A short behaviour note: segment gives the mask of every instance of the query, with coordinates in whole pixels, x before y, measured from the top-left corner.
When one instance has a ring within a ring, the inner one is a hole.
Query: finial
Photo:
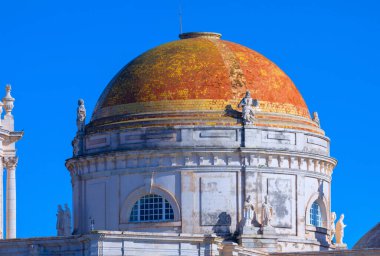
[[[6,92],[6,94],[4,98],[3,97],[4,107],[6,111],[6,115],[11,116],[12,116],[11,112],[12,112],[14,105],[14,103],[12,103],[16,100],[11,96],[11,85],[9,84],[7,84],[5,88]]]
[[[220,39],[222,35],[218,33],[210,32],[188,32],[186,33],[181,33],[179,36],[180,39],[184,39],[199,38],[217,39]]]

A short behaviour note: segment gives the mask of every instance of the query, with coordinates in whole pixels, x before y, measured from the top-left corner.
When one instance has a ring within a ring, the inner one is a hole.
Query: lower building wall
[[[90,246],[90,239],[82,236],[72,236],[68,237],[47,237],[39,238],[17,239],[0,240],[0,256],[30,256],[55,255],[76,256],[91,255],[89,250]]]
[[[343,250],[312,252],[272,253],[268,253],[249,248],[245,248],[233,242],[224,241],[214,235],[179,234],[167,233],[124,232],[116,231],[97,231],[87,235],[64,237],[51,237],[19,239],[0,240],[0,256],[38,256],[53,255],[76,256],[165,256],[173,255],[189,256],[251,256],[274,255],[288,256],[295,255],[322,256],[324,255],[351,256],[374,255],[380,255],[380,249]]]

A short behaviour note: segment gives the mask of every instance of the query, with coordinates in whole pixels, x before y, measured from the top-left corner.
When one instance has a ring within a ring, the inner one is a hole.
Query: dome
[[[98,102],[89,125],[89,129],[123,124],[129,127],[141,126],[184,125],[237,125],[236,117],[239,110],[237,105],[248,89],[251,93],[252,98],[258,99],[260,110],[258,125],[265,126],[293,127],[289,123],[290,118],[294,124],[294,117],[298,117],[298,128],[304,125],[317,126],[311,122],[308,109],[303,98],[291,80],[278,66],[262,55],[242,45],[220,39],[220,34],[212,33],[182,33],[179,40],[164,44],[147,51],[130,62],[114,77],[103,92]],[[230,111],[226,115],[226,109]]]
[[[354,245],[353,249],[365,249],[376,248],[380,248],[380,223],[379,223],[370,230]]]
[[[327,242],[331,195],[331,176],[337,161],[330,157],[330,141],[319,127],[318,114],[311,119],[306,105],[300,93],[286,74],[265,57],[243,46],[220,39],[220,34],[210,33],[187,33],[180,36],[181,40],[167,43],[148,51],[130,62],[111,81],[99,99],[90,122],[85,126],[83,101],[79,102],[77,113],[77,132],[73,142],[73,157],[66,161],[73,183],[74,227],[75,235],[88,234],[93,230],[122,231],[137,237],[155,233],[158,238],[174,232],[180,237],[187,233],[201,242],[201,247],[191,242],[192,248],[203,248],[201,254],[210,246],[206,244],[211,234],[218,241],[235,241],[241,247],[266,252],[314,250],[328,250],[332,246]],[[253,99],[245,99],[253,108],[255,118],[243,119],[242,110],[238,106],[248,91]],[[89,215],[94,223],[86,225]],[[319,213],[313,215],[316,206]],[[318,223],[309,219],[318,218]],[[179,247],[173,244],[176,251]]]

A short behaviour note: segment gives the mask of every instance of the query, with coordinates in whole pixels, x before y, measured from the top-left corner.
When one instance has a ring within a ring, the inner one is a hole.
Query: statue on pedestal
[[[258,105],[258,104],[257,100],[252,99],[249,91],[246,91],[245,97],[242,99],[238,105],[239,108],[242,107],[242,116],[244,124],[253,124],[255,113],[255,111],[253,107],[257,107]]]
[[[318,114],[318,112],[313,112],[313,116],[312,120],[318,124],[319,127],[320,125],[320,120]]]
[[[63,235],[66,236],[70,236],[71,234],[71,215],[70,210],[67,204],[65,204],[64,217],[64,224]]]
[[[252,226],[252,222],[254,217],[254,207],[251,201],[251,197],[249,196],[248,196],[245,201],[244,208],[243,216],[244,218],[244,227],[251,226]]]
[[[56,216],[57,216],[56,228],[57,230],[57,236],[70,236],[71,234],[71,215],[70,210],[67,204],[65,204],[65,208],[64,211],[61,205],[58,205],[58,208]]]
[[[336,238],[336,242],[337,246],[340,245],[340,246],[344,246],[345,244],[343,243],[344,233],[344,228],[348,225],[343,224],[344,214],[341,214],[340,218],[336,224],[336,232],[335,234]]]
[[[83,132],[84,130],[85,121],[86,115],[86,110],[84,105],[84,101],[83,99],[79,99],[78,101],[77,114],[77,124],[78,132]]]
[[[261,223],[261,224],[263,227],[267,226],[271,226],[271,222],[273,214],[273,209],[269,202],[268,201],[268,197],[266,194],[264,198],[264,202],[262,205]]]
[[[72,142],[73,152],[73,156],[77,156],[82,153],[83,145],[83,137],[85,128],[86,110],[84,104],[84,100],[82,99],[78,99],[77,116],[76,122],[77,128],[77,133],[75,137]]]
[[[330,242],[333,243],[333,239],[335,235],[335,229],[336,229],[335,227],[336,213],[334,212],[331,213],[330,228]]]
[[[57,230],[57,236],[63,236],[64,234],[64,212],[61,205],[58,205],[58,208],[56,216],[57,216],[56,228]]]

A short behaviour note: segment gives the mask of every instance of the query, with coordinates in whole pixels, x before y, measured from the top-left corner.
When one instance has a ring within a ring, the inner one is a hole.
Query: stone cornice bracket
[[[9,170],[9,169],[13,169],[17,167],[18,159],[18,157],[14,156],[8,156],[3,158],[4,159],[3,161],[5,168]]]
[[[12,116],[12,113],[11,113],[14,107],[14,105],[15,97],[14,99],[11,95],[11,85],[9,84],[7,84],[5,90],[6,90],[6,94],[4,98],[2,99],[4,103],[4,105],[3,103],[6,112],[6,116]]]

